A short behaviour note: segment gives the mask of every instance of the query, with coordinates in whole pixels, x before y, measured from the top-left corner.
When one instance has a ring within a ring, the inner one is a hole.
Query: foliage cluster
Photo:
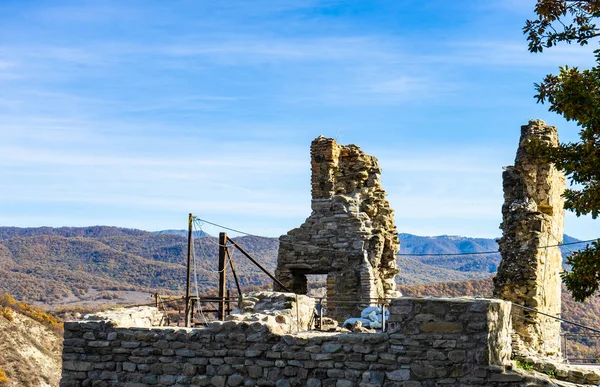
[[[10,383],[10,380],[7,375],[5,371],[0,368],[0,387],[8,387]]]
[[[530,370],[534,369],[533,364],[523,361],[519,360],[516,360],[516,366],[524,370]]]
[[[14,311],[12,308],[4,306],[1,306],[0,309],[0,316],[10,322],[14,321]]]

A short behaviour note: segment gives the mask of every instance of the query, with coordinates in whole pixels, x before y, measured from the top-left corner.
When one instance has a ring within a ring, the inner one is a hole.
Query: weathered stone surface
[[[395,381],[406,381],[410,379],[410,370],[408,369],[399,369],[401,370],[397,370],[390,372],[389,371],[386,375],[388,379],[388,380]]]
[[[522,127],[521,138],[514,166],[507,167],[503,173],[504,203],[502,208],[503,220],[501,225],[503,235],[499,242],[499,247],[502,257],[494,283],[494,296],[559,317],[561,312],[561,290],[559,273],[562,269],[562,258],[559,248],[555,246],[562,243],[563,236],[564,202],[561,196],[565,188],[565,176],[555,168],[553,164],[539,161],[530,154],[529,145],[535,142],[540,142],[549,146],[557,146],[559,142],[556,127],[547,126],[542,120],[531,120],[528,125]],[[512,307],[513,328],[518,336],[520,349],[527,352],[556,357],[560,356],[560,321],[517,307]]]
[[[65,355],[72,354],[75,347],[80,349],[77,355],[64,360],[62,386],[80,387],[99,385],[247,386],[363,386],[441,386],[445,385],[506,387],[526,385],[536,378],[522,376],[519,370],[505,376],[505,370],[510,352],[509,330],[510,324],[510,303],[498,300],[474,299],[433,299],[404,297],[390,302],[389,332],[373,334],[306,332],[295,334],[278,334],[259,322],[237,321],[219,322],[202,329],[157,327],[153,328],[124,328],[84,321],[64,325],[70,338],[65,344]],[[556,373],[566,380],[597,380],[599,375],[555,367]],[[122,339],[109,346],[89,346],[110,335]],[[135,348],[122,348],[125,341],[139,343]],[[477,330],[470,329],[470,321],[479,323]],[[436,329],[420,330],[425,322]]]
[[[100,312],[93,314],[86,315],[83,320],[110,322],[112,325],[122,327],[147,327],[158,326],[162,320],[163,315],[156,307],[142,307],[122,308],[104,312]],[[114,338],[109,338],[109,340],[114,340]]]
[[[447,321],[435,322],[429,321],[431,322],[425,322],[420,325],[421,332],[432,333],[452,333],[463,332],[464,328],[462,323],[446,322]]]
[[[375,157],[367,155],[355,145],[341,146],[333,140],[321,136],[313,141],[311,147],[312,183],[312,214],[301,226],[280,237],[276,276],[278,280],[294,293],[307,294],[307,274],[327,274],[327,286],[328,314],[340,322],[355,314],[377,297],[393,298],[398,296],[394,279],[398,271],[396,260],[399,244],[392,210],[385,198],[386,194],[381,185],[381,170]],[[362,306],[339,303],[335,301],[363,301]],[[281,290],[278,285],[274,283],[275,290]]]
[[[258,322],[262,324],[272,332],[278,334],[295,333],[308,330],[311,320],[315,305],[315,300],[305,295],[300,295],[292,293],[286,293],[262,291],[248,293],[243,296],[243,310],[234,310],[226,319],[230,321],[245,321],[251,323]]]

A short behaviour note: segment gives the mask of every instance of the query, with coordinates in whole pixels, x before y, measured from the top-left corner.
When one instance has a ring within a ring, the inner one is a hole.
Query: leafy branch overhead
[[[538,0],[535,8],[535,12],[538,17],[536,20],[527,20],[524,29],[529,45],[530,52],[542,52],[544,48],[552,47],[560,42],[565,42],[570,43],[575,42],[581,45],[587,44],[589,40],[600,35],[600,30],[594,22],[596,17],[600,16],[600,1],[596,0]]]
[[[540,156],[552,162],[571,179],[571,188],[565,191],[565,208],[575,212],[577,216],[590,215],[595,219],[600,215],[600,48],[593,51],[597,64],[590,69],[581,70],[577,67],[561,66],[557,75],[548,74],[541,83],[535,85],[537,92],[536,96],[538,103],[548,103],[550,110],[577,124],[580,129],[578,141],[573,143],[562,143],[556,148],[538,149]],[[537,19],[527,21],[523,29],[529,43],[529,51],[534,52],[541,52],[560,43],[587,45],[591,40],[600,36],[600,28],[596,23],[600,17],[600,0],[538,0],[535,9]],[[572,265],[571,271],[562,273],[563,280],[575,299],[582,301],[594,294],[599,289],[600,277],[600,244],[594,243],[584,250],[571,256],[568,263]]]

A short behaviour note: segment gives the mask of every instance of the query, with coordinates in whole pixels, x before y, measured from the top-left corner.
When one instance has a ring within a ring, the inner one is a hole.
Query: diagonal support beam
[[[289,292],[294,293],[286,287],[270,273],[259,263],[254,259],[242,248],[231,239],[227,236],[227,240],[231,243],[245,256],[253,263],[262,271],[267,275],[276,283],[283,289],[287,292]]]

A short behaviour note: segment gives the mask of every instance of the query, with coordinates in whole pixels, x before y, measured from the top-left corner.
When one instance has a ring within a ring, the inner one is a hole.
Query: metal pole
[[[189,213],[188,224],[188,238],[187,261],[187,280],[186,285],[185,308],[185,327],[190,327],[191,323],[190,293],[191,279],[191,263],[193,240],[193,236],[192,232],[193,224],[193,217],[192,213]]]
[[[218,306],[220,320],[225,320],[225,312],[226,308],[225,304],[226,290],[226,270],[227,266],[226,257],[227,256],[226,251],[227,236],[225,232],[221,232],[219,235],[219,261],[218,263],[219,277],[218,296],[220,300]]]
[[[386,311],[386,305],[384,302],[382,305],[382,332],[385,332],[386,330],[386,317],[385,319]]]

